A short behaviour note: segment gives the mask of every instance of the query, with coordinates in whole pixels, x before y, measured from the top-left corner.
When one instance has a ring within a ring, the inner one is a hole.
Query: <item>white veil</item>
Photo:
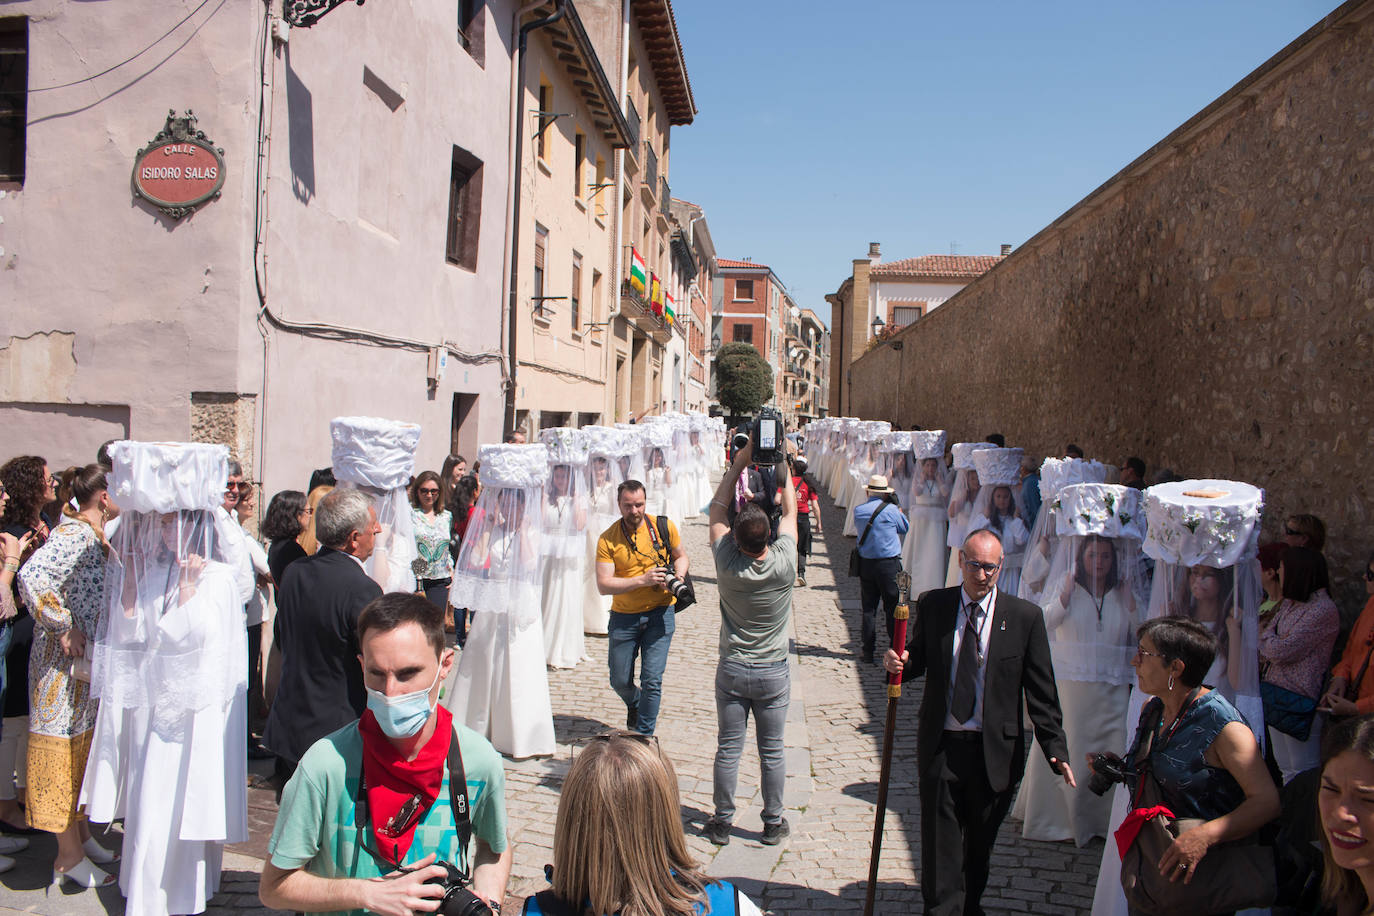
[[[1048,579],[1049,569],[1057,539],[1057,495],[1064,486],[1080,483],[1105,483],[1107,468],[1099,462],[1076,459],[1046,458],[1041,467],[1039,488],[1042,501],[1040,511],[1031,529],[1017,595],[1043,608],[1042,591]],[[1148,597],[1147,588],[1143,594]]]
[[[541,587],[540,572],[543,490],[549,475],[547,448],[541,444],[483,445],[479,452],[483,485],[458,556],[449,597],[455,607],[466,607],[475,611],[510,615],[513,628],[518,630],[541,621]]]
[[[962,547],[963,541],[968,532],[968,526],[972,518],[973,506],[978,494],[978,481],[973,462],[973,452],[995,448],[990,442],[965,442],[952,445],[954,481],[950,490],[947,512],[949,523],[947,534],[947,546],[954,548]]]

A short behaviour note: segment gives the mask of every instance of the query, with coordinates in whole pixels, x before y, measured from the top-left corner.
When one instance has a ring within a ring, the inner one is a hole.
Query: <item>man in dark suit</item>
[[[1071,788],[1077,786],[1070,766],[1043,615],[1039,607],[995,589],[1003,557],[1002,543],[994,532],[982,528],[968,535],[959,554],[963,586],[929,591],[917,604],[905,652],[887,651],[884,667],[891,673],[904,672],[904,679],[926,675],[919,717],[917,751],[921,805],[922,891],[926,914],[945,916],[983,914],[980,901],[988,879],[990,858],[999,828],[1012,803],[1024,769],[1026,739],[1021,712],[1024,698],[1039,743],[1051,766]]]
[[[364,570],[363,563],[372,553],[379,527],[370,497],[356,489],[334,489],[319,502],[315,514],[316,535],[322,547],[316,555],[290,563],[278,588],[274,638],[283,658],[280,681],[263,734],[263,744],[276,755],[275,777],[279,790],[290,777],[304,752],[315,742],[359,718],[366,707],[366,696],[360,664],[356,625],[361,609],[384,592]]]

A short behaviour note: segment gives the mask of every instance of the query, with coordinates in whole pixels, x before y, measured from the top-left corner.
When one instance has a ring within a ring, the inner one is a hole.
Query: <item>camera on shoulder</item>
[[[1114,753],[1107,752],[1090,754],[1091,774],[1086,785],[1096,796],[1103,796],[1114,784],[1126,782],[1127,778],[1136,775],[1133,766]]]
[[[751,432],[752,449],[752,459],[755,464],[772,466],[782,461],[785,453],[785,429],[782,416],[775,408],[763,407],[754,421]]]

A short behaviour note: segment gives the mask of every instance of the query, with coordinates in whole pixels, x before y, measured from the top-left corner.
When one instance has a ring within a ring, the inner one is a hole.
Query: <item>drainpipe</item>
[[[555,10],[551,15],[520,26],[518,35],[515,98],[516,102],[512,122],[515,135],[514,155],[511,170],[511,186],[514,190],[514,198],[511,210],[512,237],[510,247],[507,327],[509,374],[505,400],[505,417],[503,427],[503,439],[514,432],[516,417],[517,375],[518,362],[517,351],[518,309],[517,302],[519,244],[520,238],[521,187],[524,121],[523,98],[528,33],[552,24],[566,16],[566,0],[554,0]]]

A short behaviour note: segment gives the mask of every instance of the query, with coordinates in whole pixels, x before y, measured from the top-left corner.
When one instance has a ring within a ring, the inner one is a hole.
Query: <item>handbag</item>
[[[888,507],[889,503],[885,502],[874,512],[867,524],[855,548],[852,549],[849,558],[849,576],[854,577],[860,576],[860,556],[857,548],[863,545],[879,515]]]
[[[1211,847],[1199,862],[1189,883],[1180,878],[1174,882],[1159,872],[1159,862],[1176,837],[1206,822],[1202,818],[1176,818],[1165,804],[1164,794],[1147,763],[1159,718],[1155,719],[1138,747],[1133,762],[1138,774],[1138,790],[1132,814],[1146,817],[1132,843],[1122,855],[1121,882],[1129,906],[1135,911],[1163,916],[1204,916],[1243,909],[1269,907],[1274,901],[1277,892],[1272,851],[1258,842],[1257,834]]]
[[[1299,741],[1306,741],[1310,735],[1316,712],[1318,700],[1262,680],[1260,686],[1265,724],[1274,729]]]

